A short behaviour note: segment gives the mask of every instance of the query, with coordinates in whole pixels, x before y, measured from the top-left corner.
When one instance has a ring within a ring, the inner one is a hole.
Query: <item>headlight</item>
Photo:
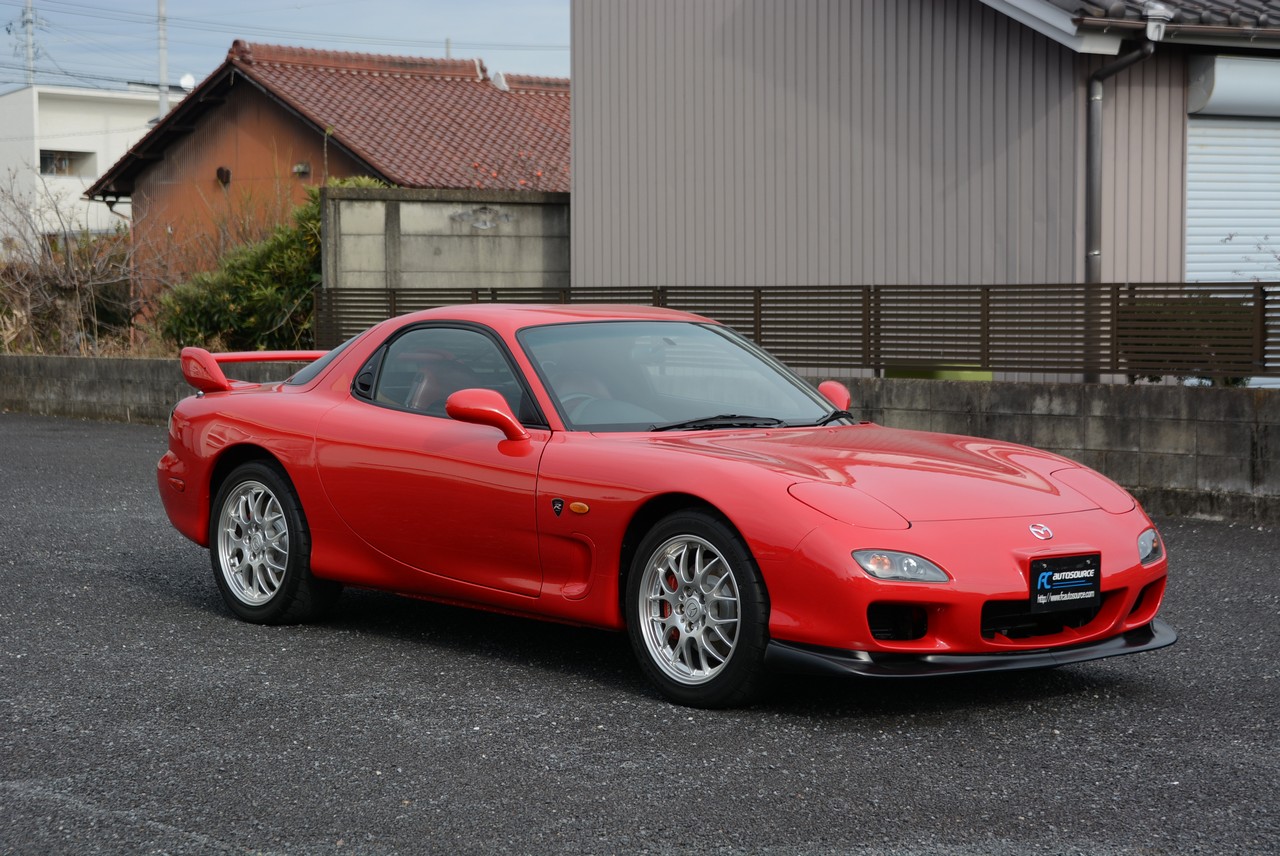
[[[951,579],[943,570],[928,560],[916,555],[892,551],[874,550],[861,550],[852,552],[852,557],[866,573],[878,579],[917,582],[947,582]]]
[[[1163,557],[1164,553],[1160,537],[1154,528],[1149,528],[1138,537],[1138,547],[1141,564],[1148,565],[1154,563]]]

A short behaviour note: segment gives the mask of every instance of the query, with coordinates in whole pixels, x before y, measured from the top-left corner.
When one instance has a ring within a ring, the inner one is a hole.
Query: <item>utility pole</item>
[[[168,69],[167,42],[167,27],[166,4],[165,0],[158,0],[158,37],[159,59],[159,108],[157,121],[162,120],[169,110]]]
[[[34,67],[35,55],[34,36],[35,18],[33,8],[33,0],[26,0],[23,21],[25,32],[25,41],[27,84],[34,85],[35,72]]]

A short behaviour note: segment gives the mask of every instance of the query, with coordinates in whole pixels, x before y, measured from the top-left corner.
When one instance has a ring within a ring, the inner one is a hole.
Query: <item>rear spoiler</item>
[[[227,391],[244,384],[226,377],[221,367],[223,363],[272,362],[312,362],[326,355],[328,351],[251,351],[212,353],[200,347],[187,347],[181,350],[180,360],[183,376],[190,385],[202,392],[214,392]]]

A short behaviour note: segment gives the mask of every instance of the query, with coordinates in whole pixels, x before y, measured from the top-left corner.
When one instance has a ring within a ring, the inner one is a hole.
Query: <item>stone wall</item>
[[[1271,525],[1280,524],[1280,390],[1166,386],[976,382],[893,379],[848,379],[855,414],[885,425],[1003,439],[1051,450],[1092,467],[1133,491],[1152,513],[1217,518]]]
[[[884,425],[990,437],[1049,449],[1096,468],[1134,492],[1152,514],[1228,519],[1258,525],[1280,525],[1280,390],[853,378],[844,380],[852,390],[854,414]],[[0,355],[0,409],[73,417],[164,424],[175,401],[193,392],[182,379],[177,359],[86,358]],[[238,364],[227,368],[229,376],[254,381],[282,379],[298,369],[298,364]]]

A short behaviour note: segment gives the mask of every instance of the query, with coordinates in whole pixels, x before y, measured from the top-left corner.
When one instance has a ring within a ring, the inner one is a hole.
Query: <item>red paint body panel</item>
[[[595,433],[569,429],[516,334],[527,327],[616,319],[688,321],[694,316],[652,308],[475,305],[437,310],[392,319],[367,331],[307,382],[212,390],[179,403],[170,422],[170,448],[158,465],[158,485],[168,516],[183,535],[207,547],[211,497],[228,462],[255,455],[275,458],[294,483],[312,533],[312,572],[345,583],[592,626],[621,629],[620,584],[627,570],[628,529],[653,501],[694,503],[715,509],[740,533],[759,567],[768,593],[771,639],[849,651],[983,654],[1036,650],[1106,639],[1153,621],[1163,593],[1168,559],[1140,563],[1137,537],[1152,524],[1130,497],[1111,482],[1059,456],[1003,442],[886,428],[870,424],[695,431]],[[457,420],[378,403],[352,394],[355,376],[385,342],[405,326],[457,322],[500,341],[546,424],[525,418],[526,440],[511,432],[501,396],[464,394],[450,403]],[[1102,606],[1085,624],[1018,639],[982,630],[984,606],[992,601],[1027,602],[1032,561],[1039,557],[1101,553]],[[890,582],[871,577],[850,558],[853,550],[903,551],[927,558],[952,577],[948,583]],[[868,610],[880,603],[924,617],[928,630],[917,638],[885,639],[873,629]],[[1053,530],[1051,542],[1033,536],[1033,523]]]
[[[420,572],[535,597],[541,589],[535,516],[535,495],[541,451],[550,433],[544,431],[524,441],[507,440],[492,428],[414,413],[377,409],[377,419],[370,419],[370,405],[350,399],[329,411],[318,426],[315,462],[325,497],[340,517],[370,550]]]

